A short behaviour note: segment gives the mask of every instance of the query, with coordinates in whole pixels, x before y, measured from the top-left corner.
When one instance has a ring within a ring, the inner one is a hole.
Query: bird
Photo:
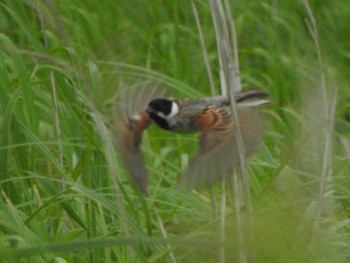
[[[229,98],[222,96],[199,98],[171,98],[166,90],[158,87],[147,87],[136,89],[124,90],[120,96],[118,126],[116,130],[117,148],[120,153],[124,166],[130,174],[137,189],[142,192],[148,193],[148,175],[140,148],[143,133],[148,126],[153,124],[166,131],[177,133],[199,133],[199,150],[195,157],[191,160],[179,183],[189,189],[201,189],[212,184],[222,178],[231,175],[235,167],[239,166],[239,154],[236,139],[237,126],[233,122]],[[261,105],[269,104],[268,93],[260,89],[251,89],[234,94],[235,98],[240,129],[246,156],[250,155],[259,144],[264,134],[264,121],[259,110]]]

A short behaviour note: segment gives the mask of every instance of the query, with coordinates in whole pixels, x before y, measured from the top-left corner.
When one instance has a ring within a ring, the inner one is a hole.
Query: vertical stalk
[[[59,158],[59,162],[62,166],[63,168],[63,151],[61,131],[60,122],[59,111],[56,87],[55,75],[53,71],[51,69],[50,74],[50,83],[52,95],[54,115],[54,120],[55,134],[57,142],[58,154]],[[46,32],[46,23],[43,11],[42,10],[40,4],[41,3],[37,0],[35,3],[35,9],[38,15],[38,16],[40,23],[45,50],[48,50],[48,42]],[[63,176],[62,174],[61,181],[62,190],[65,190],[65,181]],[[51,2],[47,0],[45,4],[52,4]]]
[[[165,241],[166,240],[168,239],[168,236],[162,220],[158,212],[158,210],[155,203],[153,199],[152,200],[152,205],[154,209],[155,213],[158,223],[160,230],[161,233]],[[177,261],[173,252],[173,250],[171,244],[167,242],[167,244],[166,244],[169,251],[169,255],[172,263],[177,263]]]
[[[232,120],[234,123],[236,128],[235,139],[237,143],[238,149],[240,169],[238,169],[242,184],[242,190],[243,196],[239,195],[238,179],[233,175],[233,179],[234,184],[233,188],[237,198],[235,201],[236,221],[239,249],[239,263],[246,263],[248,259],[248,255],[255,255],[252,252],[245,249],[248,241],[253,241],[253,234],[250,227],[251,200],[250,199],[249,183],[247,171],[245,148],[243,143],[237,109],[234,93],[241,91],[241,83],[238,59],[238,50],[235,26],[233,18],[230,10],[230,6],[228,0],[223,0],[224,2],[216,0],[209,0],[214,24],[219,55],[220,66],[221,88],[223,95],[227,94],[230,101],[232,116]],[[240,210],[240,203],[244,203],[247,210],[246,220],[248,232],[245,232],[242,224],[241,217],[243,216]],[[242,202],[239,201],[242,196]]]
[[[58,160],[61,166],[64,167],[63,156],[63,148],[62,141],[60,120],[59,113],[59,109],[56,88],[55,72],[52,69],[49,73],[50,77],[50,83],[52,95],[53,104],[54,124],[55,135],[57,143],[58,156]],[[43,39],[45,50],[48,50],[48,42],[46,32],[46,25],[43,12],[40,6],[40,2],[37,0],[35,3],[35,8],[39,18]],[[61,213],[65,223],[65,227],[68,228],[69,220],[66,210]],[[65,184],[65,179],[63,173],[61,176],[61,188],[63,191],[66,189]]]
[[[209,62],[207,50],[205,44],[202,28],[200,23],[200,19],[198,13],[194,0],[191,0],[192,8],[195,17],[198,33],[202,51],[203,58],[207,73],[209,83],[211,92],[211,95],[214,96],[216,95],[213,77],[212,75],[211,68]],[[214,190],[210,189],[212,211],[212,213],[214,220],[217,216],[217,210],[216,195]]]
[[[314,42],[317,54],[318,63],[320,75],[321,91],[324,107],[324,116],[328,123],[326,132],[325,137],[325,142],[323,154],[322,168],[320,178],[318,193],[318,197],[313,226],[313,231],[314,233],[313,238],[315,237],[315,233],[318,229],[320,225],[321,214],[324,208],[324,200],[326,189],[328,179],[330,175],[330,167],[332,146],[332,142],[334,121],[334,117],[336,105],[337,97],[337,90],[335,89],[330,101],[327,95],[327,89],[325,80],[324,67],[321,54],[317,27],[316,20],[313,14],[313,12],[309,4],[308,0],[301,0],[306,10],[308,15],[309,21],[306,21],[309,30]]]
[[[222,191],[221,202],[220,221],[220,246],[219,261],[220,263],[224,263],[225,261],[225,241],[226,237],[225,235],[226,215],[226,199],[225,182],[225,178],[223,178],[222,183]]]
[[[212,96],[215,96],[216,93],[210,65],[209,62],[208,55],[206,49],[203,33],[199,18],[198,13],[194,0],[191,0],[192,8],[195,18],[201,47],[203,57],[205,66],[206,68],[208,78],[211,92]]]

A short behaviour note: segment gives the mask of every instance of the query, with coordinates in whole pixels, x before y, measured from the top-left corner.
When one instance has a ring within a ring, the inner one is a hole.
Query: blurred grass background
[[[184,97],[211,96],[193,12],[190,1],[128,0],[102,1],[4,0],[0,4],[0,152],[0,261],[5,262],[218,262],[220,220],[213,210],[209,190],[194,194],[175,189],[176,183],[188,161],[197,149],[196,136],[183,136],[167,133],[153,127],[146,132],[143,145],[147,166],[151,173],[150,196],[146,198],[139,196],[130,185],[112,147],[111,115],[120,85],[143,85],[149,81],[173,88],[173,96]],[[311,21],[306,9],[300,1],[251,1],[232,0],[231,4],[236,24],[242,82],[244,87],[259,87],[269,92],[274,103],[268,110],[270,124],[261,149],[248,160],[253,212],[252,228],[255,238],[249,245],[254,249],[256,262],[349,262],[350,231],[349,122],[350,96],[349,77],[350,55],[350,6],[346,0],[332,2],[320,0],[309,1],[315,17],[323,62],[321,71],[317,58],[317,49],[308,25]],[[204,0],[196,3],[216,86],[219,92],[219,75],[215,34],[208,3]],[[227,262],[238,262],[239,252],[235,214],[229,200],[226,211],[225,248]],[[329,176],[322,195],[324,202],[318,228],[313,228],[317,207],[325,144],[331,140],[330,165],[326,167]],[[323,99],[321,78],[324,73],[328,98],[338,91],[332,136],[326,137],[327,124],[332,121],[325,114],[332,101]]]

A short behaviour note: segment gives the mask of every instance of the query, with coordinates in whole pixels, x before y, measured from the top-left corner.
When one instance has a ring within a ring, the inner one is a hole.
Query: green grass
[[[22,1],[4,0],[0,5],[0,164],[0,262],[218,262],[221,234],[225,234],[224,250],[226,262],[239,262],[240,253],[249,251],[249,262],[348,262],[350,257],[349,108],[350,33],[348,26],[350,7],[347,1],[309,1],[315,18],[323,63],[321,71],[317,58],[317,49],[308,25],[310,17],[301,1],[231,1],[237,32],[242,83],[245,88],[258,86],[270,93],[273,103],[267,110],[269,122],[263,146],[249,160],[248,168],[253,212],[249,224],[245,220],[245,213],[234,210],[230,188],[224,196],[219,185],[214,188],[217,209],[212,208],[211,194],[207,189],[195,194],[176,189],[175,185],[187,163],[197,149],[196,136],[183,136],[171,134],[152,127],[146,133],[142,147],[150,174],[150,196],[142,197],[132,188],[112,146],[113,109],[118,90],[124,84],[141,85],[150,80],[172,89],[173,96],[186,97],[211,96],[191,1],[93,1]],[[209,4],[205,0],[196,2],[217,92],[219,87],[217,48]],[[326,115],[332,107],[332,95],[337,87],[338,93],[335,115]],[[321,175],[325,171],[330,174],[319,197]],[[238,238],[241,234],[254,236],[242,246]],[[223,215],[219,213],[222,196],[227,198]],[[334,128],[328,136],[325,131],[334,117]],[[323,93],[321,75],[325,77],[326,101]],[[325,156],[329,156],[329,166],[325,166]],[[326,143],[330,143],[329,150],[324,155]],[[239,229],[236,221],[243,218]],[[225,227],[219,224],[225,218]],[[317,208],[322,200],[321,212]]]

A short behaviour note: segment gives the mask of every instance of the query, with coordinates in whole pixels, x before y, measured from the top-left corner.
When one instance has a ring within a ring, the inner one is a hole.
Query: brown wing
[[[166,89],[154,86],[152,87],[146,86],[144,87],[122,89],[119,94],[119,99],[115,121],[116,147],[119,153],[124,166],[131,176],[133,182],[139,191],[147,193],[148,179],[147,171],[144,163],[142,154],[140,150],[140,146],[142,139],[142,134],[151,122],[149,116],[145,111],[148,104],[152,99],[165,96]]]
[[[235,137],[236,128],[232,121],[230,108],[228,106],[224,107],[218,107],[210,106],[197,116],[197,124],[201,132],[199,143],[200,148],[199,152],[191,162],[180,183],[185,184],[186,188],[193,189],[199,189],[205,186],[208,186],[226,176],[230,176],[233,172],[234,168],[239,165],[239,156],[238,149]],[[263,123],[261,118],[255,108],[238,108],[238,116],[240,124],[242,137],[247,155],[253,151],[259,143],[263,134]]]

